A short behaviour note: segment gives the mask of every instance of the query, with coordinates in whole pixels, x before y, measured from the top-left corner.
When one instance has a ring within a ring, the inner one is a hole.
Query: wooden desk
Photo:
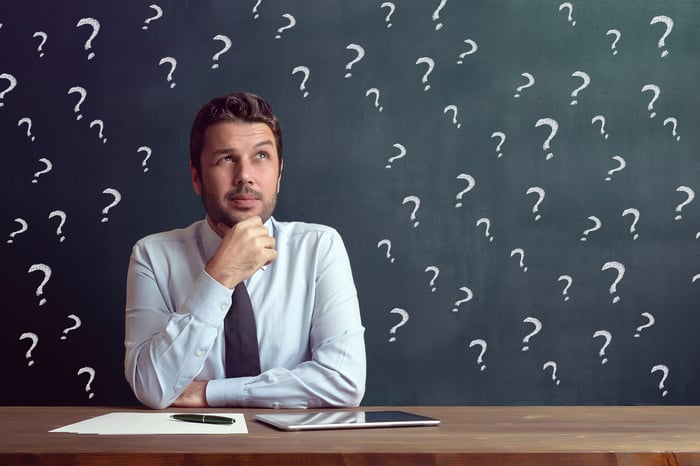
[[[253,420],[253,415],[265,411],[260,409],[230,410],[245,413],[249,435],[212,435],[100,436],[47,432],[54,428],[110,412],[127,410],[117,408],[75,407],[0,407],[0,464],[4,466],[19,465],[104,465],[115,466],[138,465],[252,465],[256,464],[277,465],[444,465],[472,464],[491,465],[700,465],[700,407],[390,407],[441,418],[442,425],[435,427],[294,432],[282,432]]]

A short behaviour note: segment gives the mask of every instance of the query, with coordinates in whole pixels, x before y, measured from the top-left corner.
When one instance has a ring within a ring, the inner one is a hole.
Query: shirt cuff
[[[180,312],[186,314],[192,314],[206,324],[217,327],[221,324],[231,305],[232,299],[232,291],[221,284],[210,276],[205,270],[200,275],[195,281],[191,292],[181,308]]]
[[[231,378],[210,380],[207,384],[206,389],[206,401],[209,406],[219,408],[236,406],[239,407],[246,407],[248,402],[244,395],[244,385],[254,378],[252,377],[239,377],[235,378]]]

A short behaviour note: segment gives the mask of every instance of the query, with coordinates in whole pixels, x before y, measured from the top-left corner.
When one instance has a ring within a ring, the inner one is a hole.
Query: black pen
[[[211,424],[227,424],[229,425],[235,423],[235,419],[228,417],[211,415],[197,414],[176,414],[171,416],[171,418],[177,420],[181,421],[198,423]]]

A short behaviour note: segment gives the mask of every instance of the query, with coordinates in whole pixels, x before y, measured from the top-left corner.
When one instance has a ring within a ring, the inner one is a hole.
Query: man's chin
[[[249,211],[238,212],[235,214],[226,214],[218,217],[217,221],[225,224],[231,227],[240,222],[248,219],[254,217],[261,217],[261,213],[251,210]]]

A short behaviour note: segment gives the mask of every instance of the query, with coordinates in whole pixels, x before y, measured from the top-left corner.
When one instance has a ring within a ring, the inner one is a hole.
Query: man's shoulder
[[[181,243],[196,240],[201,231],[202,225],[206,220],[200,220],[186,227],[169,230],[150,234],[140,239],[137,243],[137,245],[148,247],[166,243],[177,242]]]

